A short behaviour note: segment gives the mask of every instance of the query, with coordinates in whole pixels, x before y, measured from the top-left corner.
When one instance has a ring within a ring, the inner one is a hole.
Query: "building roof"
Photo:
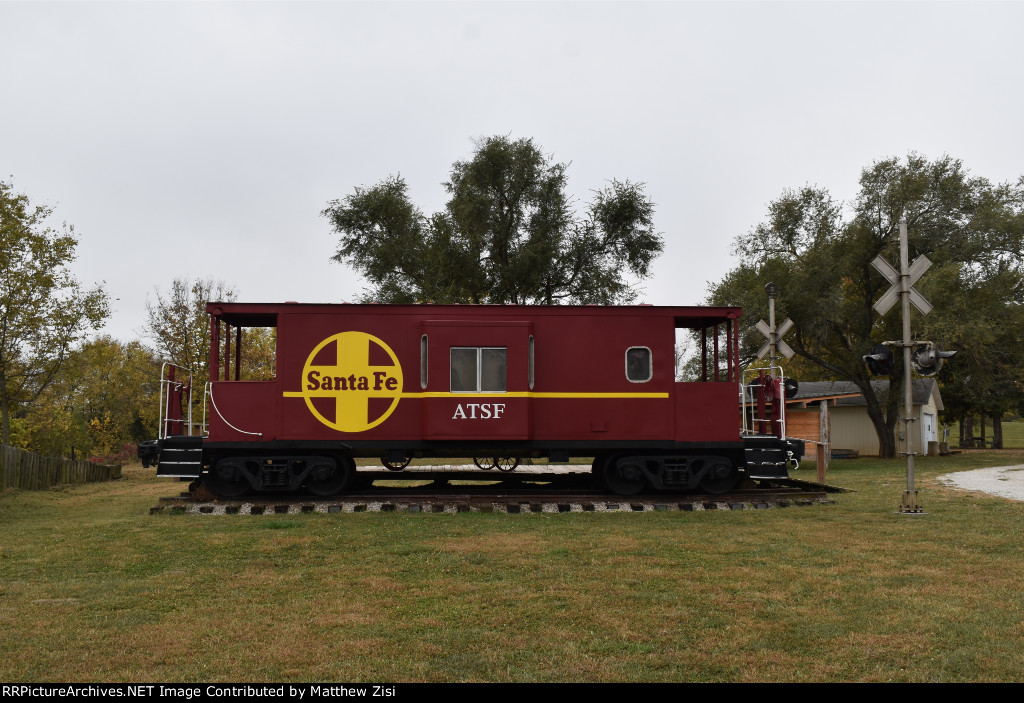
[[[786,403],[800,405],[832,399],[834,406],[866,406],[866,402],[860,390],[852,381],[826,381],[810,382],[800,381],[797,394]],[[913,405],[925,405],[934,394],[936,398],[936,404],[939,409],[943,407],[935,379],[926,378],[913,380]],[[876,395],[883,403],[887,398],[890,382],[886,380],[870,381]]]

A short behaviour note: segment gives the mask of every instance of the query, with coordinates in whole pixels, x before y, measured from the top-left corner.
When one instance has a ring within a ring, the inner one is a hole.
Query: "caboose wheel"
[[[207,479],[207,485],[212,492],[223,497],[239,497],[249,490],[251,484],[234,461],[230,460],[220,460],[210,472]]]
[[[613,458],[604,463],[604,481],[610,491],[617,494],[626,496],[640,493],[647,485],[647,480],[640,466],[626,458],[617,460]]]
[[[712,464],[702,478],[699,485],[704,492],[711,494],[723,494],[734,488],[738,481],[739,477],[737,469],[728,460],[723,459]]]
[[[404,462],[390,462],[386,460],[382,459],[381,462],[383,466],[389,470],[394,471],[400,471],[406,468],[411,462],[411,458],[407,458]]]
[[[312,494],[320,496],[329,496],[340,492],[346,488],[352,483],[355,472],[354,462],[349,457],[340,457],[333,463],[322,461],[317,463],[312,469],[306,480],[306,487]]]
[[[493,458],[479,458],[474,458],[474,462],[477,467],[483,470],[490,470],[496,467],[496,460]]]
[[[517,457],[497,457],[493,460],[494,464],[499,470],[508,472],[513,471],[519,466],[521,460]]]

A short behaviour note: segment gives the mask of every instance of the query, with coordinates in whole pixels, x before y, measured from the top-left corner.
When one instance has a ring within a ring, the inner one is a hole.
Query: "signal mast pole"
[[[773,283],[769,283],[764,287],[769,299],[769,321],[767,325],[762,319],[757,322],[756,327],[769,341],[761,347],[757,354],[758,359],[762,359],[770,353],[770,363],[771,369],[769,375],[774,378],[777,354],[781,355],[788,359],[793,358],[795,351],[781,338],[795,325],[788,317],[780,326],[776,328],[775,305],[775,298],[778,292],[778,287]]]
[[[917,492],[914,486],[914,434],[910,429],[916,420],[913,415],[913,392],[912,369],[916,368],[923,376],[933,376],[937,374],[944,360],[954,355],[956,351],[940,351],[932,341],[915,342],[911,337],[910,308],[912,304],[923,315],[927,315],[934,308],[913,285],[932,264],[924,254],[916,258],[913,263],[909,262],[908,226],[905,214],[899,222],[900,232],[900,269],[898,273],[880,254],[871,263],[892,285],[872,307],[881,315],[885,315],[900,298],[902,302],[902,341],[886,341],[883,346],[902,346],[904,363],[904,413],[903,420],[906,445],[907,486],[898,512],[902,514],[923,514],[923,509],[917,502]],[[866,361],[870,358],[877,362],[881,355],[873,350],[872,354],[864,357]],[[916,351],[912,352],[914,345],[921,345]]]
[[[762,320],[757,321],[756,327],[769,341],[758,350],[757,358],[762,359],[770,353],[770,366],[767,377],[775,390],[775,399],[773,403],[771,426],[771,433],[783,436],[785,428],[785,387],[781,373],[776,374],[777,355],[780,354],[790,360],[795,353],[788,344],[781,339],[793,326],[792,320],[787,318],[777,329],[775,311],[775,298],[778,292],[778,287],[772,281],[764,287],[769,299],[769,325]],[[765,397],[759,393],[760,398]]]
[[[906,440],[906,460],[907,488],[904,492],[899,513],[921,514],[924,510],[917,503],[917,492],[914,486],[914,457],[915,457],[912,427],[915,420],[913,416],[913,394],[911,356],[912,341],[910,316],[911,280],[909,262],[909,250],[907,221],[905,215],[900,219],[900,256],[901,276],[903,369],[904,367],[904,433]]]
[[[774,283],[768,283],[765,288],[769,298],[769,313],[770,341],[771,345],[770,352],[770,365],[769,374],[773,377],[775,376],[776,358],[776,353],[778,338],[775,315],[775,297],[778,289]]]

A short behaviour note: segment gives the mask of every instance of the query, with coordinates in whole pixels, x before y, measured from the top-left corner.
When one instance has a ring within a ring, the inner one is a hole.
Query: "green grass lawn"
[[[1016,420],[1012,422],[1005,422],[1002,424],[1004,444],[1004,448],[1008,449],[1015,448],[1021,449],[1024,448],[1024,421],[1020,420]],[[991,440],[991,426],[986,427],[986,437]]]
[[[1024,452],[1003,450],[917,460],[917,477],[926,516],[895,515],[905,483],[902,461],[834,461],[828,480],[856,491],[835,495],[835,505],[751,511],[525,514],[356,513],[243,516],[148,514],[159,498],[183,488],[146,470],[128,468],[122,481],[40,492],[0,493],[0,681],[28,681],[886,681],[1019,681],[1024,675],[1024,503],[946,489],[935,480],[942,472],[1024,462]]]

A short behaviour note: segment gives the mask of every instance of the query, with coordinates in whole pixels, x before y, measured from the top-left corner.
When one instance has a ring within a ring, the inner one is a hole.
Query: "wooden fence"
[[[17,488],[32,490],[39,490],[62,484],[75,484],[113,480],[121,477],[121,465],[101,465],[82,460],[71,460],[58,457],[47,457],[9,446],[0,444],[0,489]]]

